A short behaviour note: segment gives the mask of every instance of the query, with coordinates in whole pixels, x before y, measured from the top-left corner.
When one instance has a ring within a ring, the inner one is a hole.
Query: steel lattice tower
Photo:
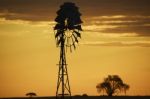
[[[78,43],[78,37],[82,38],[81,37],[80,31],[82,31],[81,24],[82,22],[80,18],[81,14],[79,13],[78,8],[74,3],[69,2],[65,2],[64,4],[60,6],[60,10],[57,11],[57,15],[58,15],[55,20],[57,23],[54,28],[55,32],[56,44],[59,48],[60,46],[60,58],[58,66],[59,66],[58,75],[57,87],[56,94],[56,99],[61,98],[59,99],[64,99],[66,95],[67,96],[70,98],[71,98],[71,92],[69,80],[67,68],[66,57],[66,51],[69,46],[71,52],[72,50],[72,46],[75,50],[76,47],[75,44]]]

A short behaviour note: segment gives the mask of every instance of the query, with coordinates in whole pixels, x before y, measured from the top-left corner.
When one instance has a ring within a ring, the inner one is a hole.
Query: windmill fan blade
[[[76,48],[75,43],[73,43],[73,46],[75,50]]]
[[[66,38],[66,45],[69,46],[70,44],[69,38]]]
[[[65,23],[65,17],[61,15],[58,15],[55,19],[55,21],[61,24]]]
[[[65,27],[63,24],[56,24],[56,27],[55,25],[54,30],[58,30],[58,29],[62,30],[66,28]]]
[[[77,36],[81,38],[81,34],[79,32],[75,31],[73,32],[76,33]]]
[[[57,31],[56,35],[55,36],[56,39],[61,33],[62,35],[63,31]]]
[[[60,8],[57,12],[57,17],[55,18],[55,22],[57,22],[57,23],[54,28],[55,32],[54,34],[57,41],[56,43],[58,47],[64,46],[65,50],[68,47],[70,47],[70,51],[72,52],[72,49],[76,49],[76,43],[80,42],[79,41],[78,38],[80,37],[81,39],[81,35],[80,31],[82,31],[82,27],[81,24],[83,23],[80,17],[81,15],[80,11],[79,13],[79,8],[73,3],[69,2],[65,2],[64,4],[60,6]]]
[[[81,25],[76,25],[78,26],[74,26],[74,28],[79,30],[82,31]]]
[[[77,37],[73,34],[73,36],[76,42],[78,43],[78,41]]]
[[[62,42],[62,38],[61,38],[57,41],[57,45],[58,45]]]
[[[71,35],[72,43],[73,46],[75,50],[76,49],[75,42],[72,36]]]
[[[74,15],[77,16],[74,20],[75,20],[75,23],[73,24],[77,24],[75,25],[83,23],[81,19],[80,20],[80,16]]]
[[[70,52],[72,52],[72,49],[70,45]]]

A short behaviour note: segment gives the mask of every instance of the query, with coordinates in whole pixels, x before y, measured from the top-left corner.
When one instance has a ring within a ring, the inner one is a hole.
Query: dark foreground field
[[[115,96],[111,97],[105,96],[73,96],[72,99],[150,99],[150,96]],[[0,98],[1,99],[57,99],[54,97],[31,97],[33,98],[25,97],[15,97],[11,98]],[[67,97],[64,99],[69,99]]]

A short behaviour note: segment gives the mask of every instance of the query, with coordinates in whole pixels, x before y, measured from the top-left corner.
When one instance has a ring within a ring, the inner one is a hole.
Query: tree
[[[30,92],[25,95],[30,97],[30,98],[34,96],[38,96],[35,94],[37,93],[31,92]]]
[[[89,96],[85,93],[81,95],[84,97],[86,97]]]
[[[129,85],[124,83],[121,78],[117,75],[108,75],[108,77],[103,79],[105,80],[101,83],[100,83],[96,86],[97,90],[99,93],[103,92],[104,94],[104,92],[109,96],[111,96],[116,93],[123,92],[126,94],[126,92],[129,88]]]

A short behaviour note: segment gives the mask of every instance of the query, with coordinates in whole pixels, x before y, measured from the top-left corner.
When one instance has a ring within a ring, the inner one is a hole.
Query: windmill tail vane
[[[76,45],[75,44],[79,42],[78,38],[81,38],[80,30],[81,32],[82,30],[81,24],[83,23],[81,19],[80,18],[81,14],[75,4],[70,2],[65,2],[64,4],[60,6],[60,8],[57,12],[57,17],[55,18],[56,24],[54,28],[55,34],[56,44],[59,48],[60,46],[60,58],[58,66],[59,66],[58,75],[57,86],[56,95],[56,99],[65,99],[65,96],[69,96],[67,97],[71,98],[71,90],[69,80],[68,72],[67,68],[66,55],[65,51],[69,46],[71,52],[72,50],[72,46],[75,50],[76,49]]]

